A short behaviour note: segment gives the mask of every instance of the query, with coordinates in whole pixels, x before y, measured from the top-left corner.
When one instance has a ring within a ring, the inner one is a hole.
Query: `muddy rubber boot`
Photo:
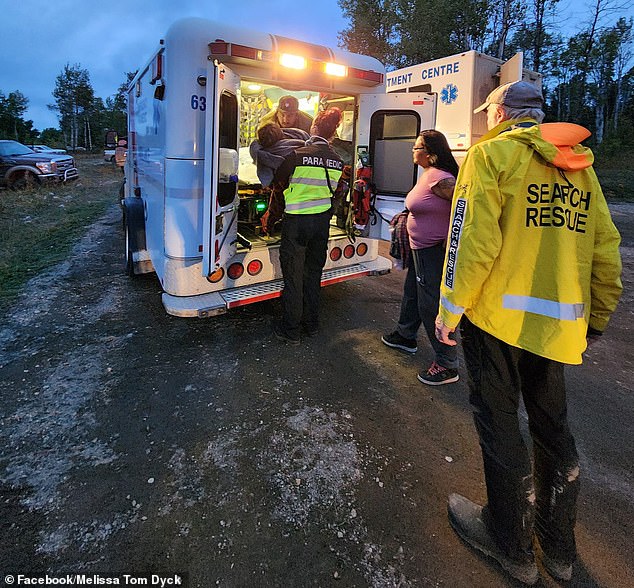
[[[534,561],[525,563],[510,559],[498,546],[486,527],[482,517],[483,507],[458,494],[450,494],[448,504],[448,513],[451,526],[461,539],[471,546],[494,560],[510,575],[517,580],[528,585],[534,585],[539,579],[538,569]]]
[[[576,521],[577,501],[580,488],[580,474],[578,461],[574,459],[566,468],[552,460],[547,453],[538,446],[534,449],[535,461],[535,483],[537,494],[537,508],[535,526],[535,533],[543,552],[542,563],[547,572],[555,579],[567,581],[572,578],[573,563],[576,558],[576,544],[574,530]]]
[[[545,569],[554,579],[562,581],[567,581],[571,580],[573,568],[572,564],[558,561],[549,557],[546,553],[543,553],[541,562]]]

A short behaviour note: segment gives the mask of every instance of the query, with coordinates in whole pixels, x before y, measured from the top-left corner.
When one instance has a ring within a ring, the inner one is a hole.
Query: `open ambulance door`
[[[393,216],[403,210],[405,197],[418,178],[418,167],[413,163],[412,148],[418,135],[422,130],[435,128],[436,95],[428,93],[391,93],[385,94],[360,95],[357,135],[356,173],[358,177],[364,173],[374,187],[373,205],[370,214],[369,237],[390,240],[389,223]]]
[[[500,79],[499,84],[500,86],[508,83],[522,80],[523,76],[523,52],[518,52],[511,58],[500,66]]]
[[[205,128],[203,251],[203,276],[209,276],[225,265],[228,260],[235,255],[236,250],[238,203],[238,171],[240,104],[239,88],[240,78],[225,65],[216,61],[210,61],[207,68],[207,80],[205,93],[207,114]]]

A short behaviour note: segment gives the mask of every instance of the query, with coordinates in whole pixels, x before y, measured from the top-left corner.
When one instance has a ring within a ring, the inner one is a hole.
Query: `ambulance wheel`
[[[124,216],[125,238],[125,271],[126,275],[131,277],[135,276],[133,256],[133,252],[130,243],[130,233],[128,225]]]
[[[125,179],[124,179],[120,186],[118,195],[119,203],[120,207],[123,208],[123,202],[125,198]]]

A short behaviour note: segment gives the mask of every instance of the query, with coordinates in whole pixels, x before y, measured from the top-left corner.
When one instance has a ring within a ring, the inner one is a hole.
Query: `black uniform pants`
[[[289,337],[299,338],[302,323],[309,330],[316,330],[319,325],[319,299],[322,271],[326,261],[329,232],[330,211],[316,214],[284,214],[280,247],[280,260],[284,282],[284,287],[281,295],[282,311],[282,328]]]
[[[474,420],[479,436],[483,459],[488,501],[483,516],[498,545],[511,557],[519,561],[526,561],[532,558],[531,542],[534,531],[542,548],[550,557],[565,563],[572,563],[576,552],[574,532],[579,481],[579,462],[574,440],[568,425],[564,375],[564,365],[507,344],[481,330],[463,316],[461,324],[462,345],[469,377],[470,401],[474,409]],[[533,468],[528,450],[521,433],[518,414],[520,393],[528,415],[528,424],[533,443]]]

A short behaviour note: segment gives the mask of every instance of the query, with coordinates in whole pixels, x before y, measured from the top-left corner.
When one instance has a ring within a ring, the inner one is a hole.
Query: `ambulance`
[[[128,88],[128,152],[123,206],[127,271],[130,275],[155,272],[162,287],[162,302],[168,314],[184,317],[210,317],[244,305],[280,296],[283,283],[279,257],[279,234],[262,235],[259,221],[267,207],[268,193],[248,152],[260,120],[285,95],[295,96],[302,110],[313,117],[320,109],[336,106],[343,111],[343,120],[333,146],[350,168],[366,189],[370,183],[362,179],[371,177],[373,189],[403,196],[416,181],[417,167],[412,163],[411,148],[420,130],[435,126],[435,97],[428,93],[385,93],[385,67],[376,59],[288,38],[193,18],[174,23],[145,66],[140,69]],[[387,222],[358,227],[353,237],[333,217],[322,286],[362,276],[388,273],[393,263],[378,253],[378,238],[389,238]]]
[[[523,53],[518,53],[506,62],[473,50],[388,72],[386,76],[386,92],[391,95],[428,93],[434,97],[435,117],[434,128],[444,134],[455,158],[460,165],[464,159],[467,150],[487,132],[486,114],[482,113],[474,115],[473,110],[482,104],[490,92],[500,85],[510,82],[524,80],[541,87],[542,75],[523,68]],[[383,189],[375,194],[373,200],[373,218],[378,219],[383,229],[383,239],[388,225],[384,219],[390,219],[404,208],[404,196]]]
[[[476,51],[469,51],[389,72],[386,76],[386,89],[387,93],[430,92],[437,96],[435,128],[442,132],[447,138],[454,155],[458,160],[463,159],[467,149],[483,135],[487,132],[486,115],[474,116],[472,111],[484,102],[488,94],[498,86],[515,81],[523,80],[541,87],[542,75],[523,68],[523,53],[518,53],[506,62]]]

